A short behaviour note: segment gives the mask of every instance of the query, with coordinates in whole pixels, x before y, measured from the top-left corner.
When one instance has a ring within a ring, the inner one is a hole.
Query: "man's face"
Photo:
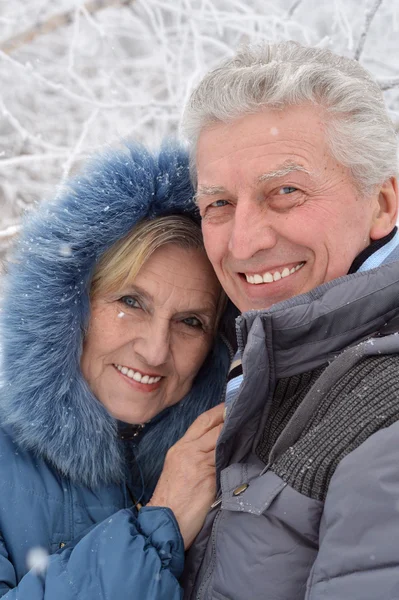
[[[244,117],[228,124],[218,123],[203,130],[199,138],[197,158],[198,200],[206,249],[220,282],[231,299],[241,311],[267,308],[278,302],[308,291],[323,283],[347,273],[356,255],[374,240],[389,232],[373,231],[379,212],[378,192],[364,199],[359,196],[348,170],[334,160],[328,148],[321,109],[307,105],[288,108],[282,111],[266,111]]]

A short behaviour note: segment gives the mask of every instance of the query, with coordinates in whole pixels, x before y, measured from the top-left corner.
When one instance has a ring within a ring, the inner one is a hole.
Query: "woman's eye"
[[[126,306],[130,308],[141,308],[141,306],[137,299],[131,296],[124,296],[119,299],[119,302],[123,303]]]
[[[195,317],[189,317],[184,319],[183,318],[182,323],[183,323],[189,327],[194,328],[202,328],[203,326],[202,322],[197,318]]]
[[[279,195],[285,195],[290,194],[298,190],[297,189],[297,188],[290,186],[285,186],[281,188],[280,188],[278,192]]]

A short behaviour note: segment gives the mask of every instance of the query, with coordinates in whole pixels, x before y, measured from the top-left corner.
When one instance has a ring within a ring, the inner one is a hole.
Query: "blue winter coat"
[[[129,147],[97,158],[82,175],[72,182],[68,190],[53,203],[43,204],[25,225],[9,268],[1,317],[3,346],[0,446],[0,596],[10,599],[27,600],[176,599],[182,597],[178,581],[184,562],[184,547],[177,523],[171,511],[165,508],[145,507],[138,512],[133,506],[134,498],[145,502],[151,495],[161,470],[167,449],[179,439],[197,415],[221,401],[229,359],[227,348],[219,338],[198,375],[191,391],[181,402],[160,414],[138,434],[134,427],[117,423],[93,395],[81,374],[79,365],[82,347],[82,334],[89,320],[88,290],[94,264],[107,248],[123,236],[141,219],[179,212],[195,216],[186,155],[181,150],[166,147],[155,157],[139,147]],[[29,552],[40,547],[50,554],[46,568],[28,570]]]

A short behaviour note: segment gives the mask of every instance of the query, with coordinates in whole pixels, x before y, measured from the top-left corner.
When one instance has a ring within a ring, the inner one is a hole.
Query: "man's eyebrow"
[[[300,164],[290,161],[286,161],[273,170],[265,173],[258,177],[258,181],[259,183],[286,176],[292,172],[298,171],[303,172],[309,175],[310,174],[308,170]]]
[[[275,169],[265,173],[258,177],[257,181],[259,183],[282,177],[296,171],[303,172],[310,175],[309,171],[301,164],[290,161],[285,161]],[[194,198],[196,204],[201,196],[214,196],[228,193],[226,189],[222,186],[199,186]]]
[[[227,193],[227,190],[222,186],[199,186],[197,191],[194,197],[195,202],[197,203],[199,197],[204,196],[213,196]]]

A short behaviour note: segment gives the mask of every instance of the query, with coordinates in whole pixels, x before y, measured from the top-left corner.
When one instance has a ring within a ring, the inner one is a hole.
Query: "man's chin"
[[[236,304],[242,313],[252,310],[267,310],[276,304],[291,298],[299,293],[293,290],[285,294],[270,294],[270,290],[264,290],[256,289],[256,293],[242,295]],[[258,288],[267,286],[268,284],[263,285],[259,284]]]

